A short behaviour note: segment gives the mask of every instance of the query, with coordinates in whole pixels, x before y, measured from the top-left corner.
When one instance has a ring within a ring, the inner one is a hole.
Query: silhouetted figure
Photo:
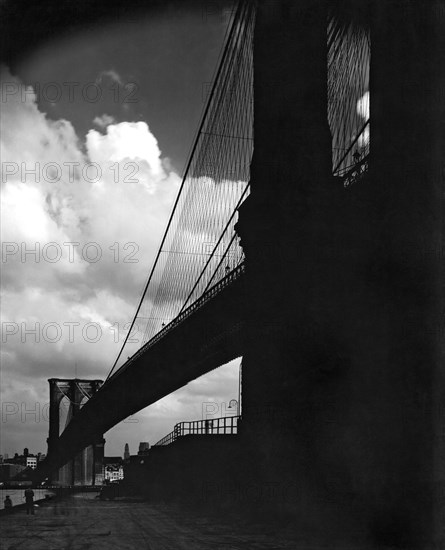
[[[34,499],[34,494],[33,489],[29,488],[24,491],[26,506],[26,511],[27,515],[29,515],[30,511],[33,516],[34,514],[34,504],[33,497]]]
[[[12,501],[9,495],[7,495],[4,501],[4,505],[5,511],[6,509],[9,514],[12,510],[12,505],[13,507]]]

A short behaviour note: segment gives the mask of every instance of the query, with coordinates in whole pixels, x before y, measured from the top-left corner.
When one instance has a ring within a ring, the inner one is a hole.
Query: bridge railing
[[[181,422],[175,425],[174,430],[157,442],[154,446],[165,446],[171,444],[179,438],[189,435],[237,435],[238,423],[240,416],[229,416],[212,419],[185,422]]]
[[[244,261],[231,271],[221,280],[210,288],[198,299],[162,329],[121,366],[105,383],[102,387],[104,387],[108,381],[115,377],[120,372],[143,355],[146,351],[160,340],[168,333],[175,328],[182,322],[211,299],[243,274],[245,269]]]
[[[347,168],[344,173],[340,176],[343,182],[343,187],[348,187],[353,184],[358,182],[368,172],[369,164],[369,155],[367,155],[358,162],[352,166]]]

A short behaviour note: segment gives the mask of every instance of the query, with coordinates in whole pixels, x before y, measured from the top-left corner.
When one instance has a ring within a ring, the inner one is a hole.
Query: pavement
[[[100,501],[94,493],[80,493],[43,503],[35,511],[35,515],[27,516],[24,510],[15,510],[12,514],[0,516],[0,549],[5,550],[92,550],[113,549],[174,550],[281,550],[308,548],[287,533],[262,526],[248,525],[238,521],[225,521],[218,517],[205,517],[201,514],[166,505],[126,500]]]

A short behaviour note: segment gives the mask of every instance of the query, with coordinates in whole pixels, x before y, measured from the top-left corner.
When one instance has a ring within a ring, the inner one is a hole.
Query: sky
[[[218,59],[229,14],[228,9],[179,11],[167,9],[119,22],[92,25],[45,41],[9,66],[1,67],[1,116],[0,129],[2,180],[1,229],[2,251],[1,274],[2,307],[0,453],[11,455],[28,447],[31,452],[45,452],[48,423],[48,377],[105,379],[125,336],[125,324],[130,323],[167,222]],[[172,430],[176,421],[202,419],[204,410],[222,416],[229,401],[238,397],[239,359],[195,381],[113,428],[106,435],[106,455],[121,455],[126,441],[134,453],[140,441],[153,443]]]

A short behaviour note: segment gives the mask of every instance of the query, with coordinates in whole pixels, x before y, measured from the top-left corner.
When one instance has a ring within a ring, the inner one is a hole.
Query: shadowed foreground
[[[35,516],[26,516],[24,510],[17,510],[7,516],[2,515],[0,519],[0,549],[5,550],[28,548],[35,550],[91,549],[98,550],[104,549],[197,550],[298,549],[309,548],[292,533],[290,528],[272,529],[257,525],[246,525],[238,521],[225,523],[217,518],[216,520],[168,506],[121,500],[107,501],[103,502],[95,498],[95,493],[81,493],[41,505],[36,511]],[[318,550],[312,546],[310,550]]]

